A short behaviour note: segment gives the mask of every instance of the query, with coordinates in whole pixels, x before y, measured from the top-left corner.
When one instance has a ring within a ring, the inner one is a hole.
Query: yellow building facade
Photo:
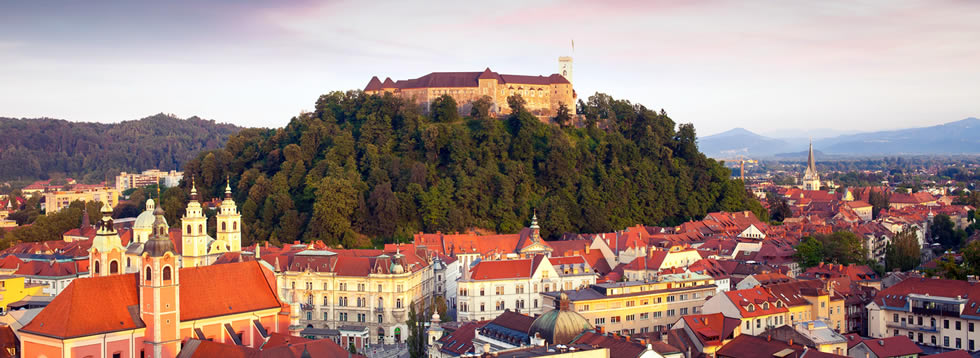
[[[119,203],[119,191],[112,188],[104,188],[102,189],[81,190],[73,191],[61,191],[46,193],[44,195],[44,209],[46,213],[50,213],[57,212],[64,208],[69,206],[74,201],[81,201],[85,202],[94,201],[100,202],[113,208]]]
[[[693,273],[661,275],[656,282],[621,282],[597,284],[578,290],[565,292],[569,297],[571,309],[589,320],[594,326],[601,327],[608,332],[617,332],[623,334],[634,334],[663,330],[676,322],[681,316],[701,313],[701,309],[706,297],[716,294],[716,286],[714,281],[710,276]],[[541,294],[554,310],[559,292],[550,292]]]
[[[9,305],[31,296],[49,296],[41,291],[47,286],[43,284],[38,284],[26,283],[25,277],[4,276],[0,276],[0,313],[6,313]]]

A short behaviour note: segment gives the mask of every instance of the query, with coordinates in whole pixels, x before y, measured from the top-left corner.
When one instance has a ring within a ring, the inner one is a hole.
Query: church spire
[[[810,141],[809,147],[808,162],[807,171],[809,171],[816,174],[816,170],[814,156],[813,151],[812,138]]]
[[[816,169],[815,160],[813,152],[812,138],[809,147],[807,167],[804,173],[803,180],[803,186],[805,190],[820,190],[820,181],[818,173]]]
[[[230,186],[230,176],[227,176],[226,179],[225,198],[226,199],[230,199],[232,198],[232,194]]]
[[[197,194],[196,185],[194,177],[192,177],[192,188],[190,194],[190,199],[193,201],[197,201],[198,199]]]

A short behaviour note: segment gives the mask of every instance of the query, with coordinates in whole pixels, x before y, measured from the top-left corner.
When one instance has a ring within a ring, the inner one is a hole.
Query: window
[[[745,329],[748,330],[751,328],[751,323],[750,321],[746,321],[745,324]]]
[[[930,337],[931,341],[931,343],[934,347],[937,343],[936,340],[936,336],[932,336]]]
[[[170,266],[165,266],[163,270],[163,279],[164,281],[168,281],[172,279],[172,275],[171,271],[172,271]]]
[[[899,321],[898,314],[893,314],[893,322],[898,323]]]
[[[936,327],[936,322],[935,318],[930,318],[930,326],[934,328]],[[935,344],[935,342],[932,343]]]
[[[975,346],[974,341],[975,340],[971,339],[969,340],[968,341],[968,348],[970,351],[974,351],[975,350]]]
[[[663,313],[664,312],[658,311],[657,311],[653,313],[654,318],[661,318]]]
[[[920,315],[917,319],[917,324],[921,326],[923,323],[922,315],[921,317]]]
[[[943,328],[945,329],[949,329],[949,321],[948,319],[944,319],[943,322]]]
[[[955,330],[961,330],[961,321],[955,321]]]
[[[625,320],[628,321],[634,321],[635,319],[635,315],[631,314],[630,315],[626,315]]]
[[[187,234],[191,234],[191,225],[188,224],[186,227],[186,232]]]
[[[674,302],[675,300],[675,296],[671,295],[672,296],[667,296],[667,302]]]
[[[610,317],[610,323],[619,323],[621,320],[620,316],[614,316]]]
[[[482,303],[480,305],[480,312],[485,312],[485,305],[486,304]]]
[[[121,352],[117,352],[112,354],[112,358],[121,358]]]
[[[917,340],[919,343],[923,343],[923,337],[922,333],[918,333],[917,336]]]
[[[524,288],[523,284],[519,284],[521,285],[517,285],[516,289],[516,293],[519,294],[523,294],[524,292]]]
[[[203,225],[201,224],[199,224],[198,229],[198,233],[202,233],[204,232]]]
[[[596,318],[594,319],[595,325],[600,325],[605,323],[605,318]]]
[[[945,347],[949,347],[950,343],[949,342],[949,338],[948,336],[944,336],[943,339],[943,344]]]
[[[640,319],[649,319],[649,313],[641,313],[640,315]]]
[[[379,314],[378,316],[377,314],[377,322],[380,323],[378,324],[383,323],[383,315]]]
[[[756,328],[761,328],[761,319],[756,319]]]
[[[307,318],[305,319],[309,320],[312,320],[312,312],[307,312]]]
[[[100,273],[100,262],[98,261],[96,261],[94,267],[94,271],[96,274]],[[150,280],[149,275],[147,275],[147,280]]]
[[[533,304],[533,308],[538,308],[538,299],[534,299]]]
[[[502,286],[497,286],[495,289],[496,295],[503,295],[504,293],[504,287]]]
[[[681,308],[680,310],[680,314],[683,315],[687,315],[688,313],[688,308]]]
[[[323,320],[326,321],[328,320],[328,312],[323,312]]]
[[[667,312],[667,316],[670,317],[674,316],[675,314],[675,310],[673,309],[668,309]]]
[[[588,311],[589,309],[589,305],[585,304],[584,306],[583,304],[581,311]]]
[[[223,231],[227,231],[227,222],[222,222],[221,225],[221,230]]]
[[[485,290],[482,286],[480,289],[480,296],[485,296]]]
[[[328,296],[323,296],[323,306],[327,306],[328,304]]]
[[[151,279],[151,269],[148,265],[145,270],[145,279],[146,281],[150,281]],[[98,265],[98,262],[97,263]]]
[[[955,348],[957,349],[961,349],[962,347],[962,343],[961,338],[956,338],[955,341]]]
[[[968,331],[970,332],[974,332],[974,324],[973,322],[969,322],[968,325]]]
[[[234,231],[237,231],[238,227],[237,229],[237,221],[233,221],[235,222],[232,222],[232,226]]]

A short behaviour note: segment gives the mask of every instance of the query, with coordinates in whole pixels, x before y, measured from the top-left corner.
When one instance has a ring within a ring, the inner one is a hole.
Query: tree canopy
[[[674,225],[716,211],[751,210],[765,221],[769,214],[722,165],[698,152],[693,125],[678,125],[664,113],[599,93],[579,105],[594,126],[582,128],[552,126],[523,109],[519,95],[507,100],[516,111],[504,120],[489,118],[483,105],[475,107],[474,116],[455,119],[455,104],[443,98],[435,105],[434,117],[423,114],[417,105],[389,95],[367,95],[359,91],[325,93],[316,102],[314,111],[294,117],[286,127],[274,130],[246,129],[231,137],[224,148],[203,152],[185,165],[185,177],[196,176],[199,191],[205,199],[222,195],[226,175],[230,177],[246,226],[245,241],[266,240],[289,242],[296,240],[323,240],[331,245],[364,246],[364,236],[388,239],[409,239],[414,232],[461,231],[475,227],[501,232],[515,232],[527,225],[533,209],[537,209],[544,235],[553,238],[568,232],[606,232],[637,224]]]
[[[76,122],[44,118],[38,119],[24,119],[0,118],[0,149],[0,180],[27,180],[48,179],[54,172],[89,182],[100,182],[120,171],[138,171],[155,168],[164,169],[176,169],[203,150],[209,150],[221,147],[230,135],[242,129],[236,126],[193,117],[185,120],[161,114],[142,119],[111,124]]]

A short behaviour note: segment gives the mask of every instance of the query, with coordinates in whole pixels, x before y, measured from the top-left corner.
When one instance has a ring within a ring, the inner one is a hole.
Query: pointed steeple
[[[540,228],[538,224],[538,220],[536,214],[536,208],[533,212],[532,220],[529,227],[531,231],[531,237],[533,242],[540,242]]]
[[[802,182],[803,182],[803,188],[806,190],[819,190],[821,185],[818,173],[816,168],[814,155],[813,150],[812,139],[811,139],[809,147],[807,166],[806,170],[805,170]]]
[[[193,176],[192,179],[192,188],[190,194],[190,200],[192,201],[196,201],[198,200],[195,180]]]
[[[232,198],[232,194],[230,186],[230,176],[225,177],[227,178],[225,192],[225,199],[230,199]]]
[[[809,147],[808,162],[807,171],[809,171],[816,174],[816,170],[814,156],[813,151],[812,138],[810,141]]]

